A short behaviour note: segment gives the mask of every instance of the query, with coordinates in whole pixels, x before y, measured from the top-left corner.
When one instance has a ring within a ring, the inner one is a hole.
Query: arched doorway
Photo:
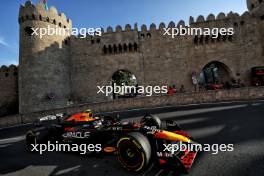
[[[202,70],[199,77],[199,82],[200,86],[201,84],[208,89],[208,85],[209,87],[212,85],[220,85],[224,86],[226,83],[231,81],[230,72],[229,68],[224,64],[220,62],[216,61],[214,61],[205,65]]]
[[[122,89],[116,89],[121,91],[115,92],[113,91],[113,99],[126,98],[132,98],[137,96],[137,93],[138,81],[135,75],[131,72],[127,70],[117,70],[112,76],[111,84],[113,88],[113,90],[115,90],[115,86],[116,87],[120,87]]]

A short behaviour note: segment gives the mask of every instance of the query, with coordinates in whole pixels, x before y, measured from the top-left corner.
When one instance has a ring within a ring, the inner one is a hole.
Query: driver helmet
[[[89,114],[89,117],[92,117],[93,115],[91,110],[90,109],[86,109],[88,110],[85,110],[85,113]]]
[[[89,109],[85,110],[85,113],[89,113],[93,112]]]

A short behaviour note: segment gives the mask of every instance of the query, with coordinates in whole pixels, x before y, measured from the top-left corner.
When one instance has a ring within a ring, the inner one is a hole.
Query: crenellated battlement
[[[199,25],[211,23],[217,22],[217,24],[221,24],[221,21],[229,20],[230,21],[236,21],[240,19],[244,19],[250,17],[250,13],[248,12],[246,12],[241,15],[238,14],[231,11],[227,14],[220,12],[216,17],[214,14],[210,14],[206,17],[202,16],[204,15],[199,15],[195,21],[194,17],[190,16],[189,20],[189,24],[192,25]]]
[[[158,29],[156,24],[152,23],[148,26],[146,24],[142,24],[140,28],[139,29],[137,24],[136,22],[133,29],[130,24],[125,25],[125,26],[124,30],[121,25],[117,25],[115,28],[111,27],[112,26],[107,27],[106,31],[102,30],[103,34],[111,33],[126,32],[134,32],[132,31],[141,32],[157,32],[159,30],[164,30],[162,29],[167,27],[166,26],[164,22],[162,22],[158,25]],[[175,22],[172,22],[174,21],[169,22],[168,27],[173,27],[185,26],[185,22],[182,20],[180,20],[177,24],[177,26]]]
[[[67,16],[63,13],[58,13],[57,9],[54,6],[50,7],[48,11],[45,8],[43,2],[40,2],[36,5],[32,4],[31,1],[27,1],[25,4],[20,6],[19,17],[19,23],[21,24],[25,22],[26,21],[37,20],[53,24],[63,28],[72,28],[72,21],[66,17]]]
[[[14,65],[12,65],[6,66],[4,65],[0,67],[0,78],[18,77],[16,76],[18,76],[18,67]]]

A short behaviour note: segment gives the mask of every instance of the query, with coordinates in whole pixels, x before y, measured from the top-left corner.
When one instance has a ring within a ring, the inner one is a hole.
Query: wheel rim
[[[118,145],[118,159],[119,161],[126,169],[134,171],[138,171],[143,168],[143,167],[145,163],[145,155],[141,148],[139,144],[135,141],[129,138],[123,138],[119,140]]]

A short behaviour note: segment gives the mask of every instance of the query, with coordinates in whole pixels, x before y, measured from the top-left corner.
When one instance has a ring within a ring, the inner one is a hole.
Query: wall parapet
[[[253,100],[260,99],[264,99],[264,87],[245,87],[247,88],[233,89],[229,90],[211,91],[192,92],[182,93],[176,94],[172,96],[167,95],[163,95],[148,97],[140,97],[132,99],[118,99],[120,100],[102,102],[82,104],[51,110],[39,112],[36,112],[28,114],[21,114],[21,118],[23,123],[31,122],[35,120],[36,118],[59,113],[64,113],[71,114],[82,111],[86,109],[92,109],[96,113],[106,112],[127,110],[131,109],[144,108],[150,108],[166,106],[176,106],[192,104],[207,103],[230,101]]]

